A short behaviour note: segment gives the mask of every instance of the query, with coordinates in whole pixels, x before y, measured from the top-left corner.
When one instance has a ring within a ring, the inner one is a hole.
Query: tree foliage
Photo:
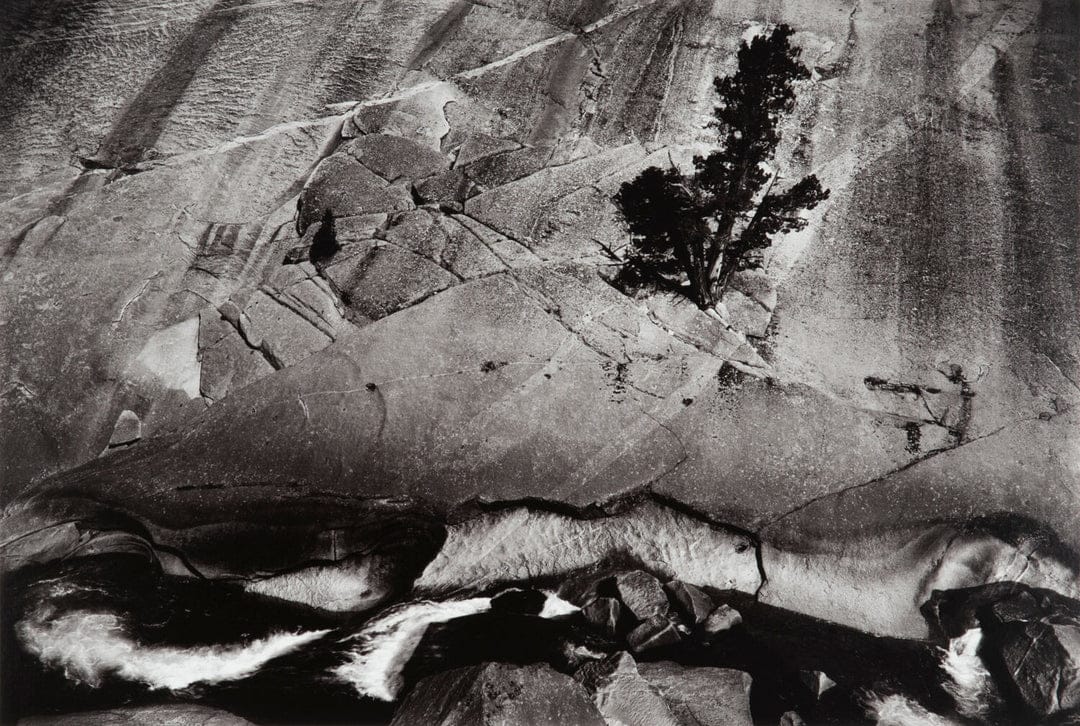
[[[829,197],[813,174],[783,189],[765,165],[771,160],[781,139],[779,125],[783,116],[791,112],[795,103],[795,83],[809,77],[809,71],[798,61],[798,50],[790,44],[791,27],[780,25],[740,46],[736,74],[713,79],[720,102],[715,109],[713,125],[718,131],[719,148],[707,156],[695,156],[693,173],[685,174],[674,168],[649,167],[633,180],[624,184],[614,198],[634,238],[623,276],[627,282],[668,282],[686,274],[696,301],[704,308],[716,302],[729,278],[749,252],[769,246],[774,235],[804,228],[806,221],[799,215]]]

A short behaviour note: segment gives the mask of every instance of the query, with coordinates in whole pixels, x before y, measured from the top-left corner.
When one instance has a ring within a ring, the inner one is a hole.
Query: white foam
[[[364,625],[363,630],[347,639],[356,643],[350,652],[348,661],[332,672],[340,679],[354,687],[361,695],[385,701],[395,700],[402,686],[402,669],[411,657],[429,625],[490,610],[490,598],[483,597],[442,602],[422,601],[402,604],[389,608]]]
[[[885,696],[872,694],[865,703],[867,717],[872,719],[880,726],[960,726],[956,722],[929,711],[917,703],[904,696],[896,694]]]
[[[228,646],[204,646],[188,648],[142,645],[128,637],[120,617],[110,613],[79,611],[53,616],[52,608],[45,608],[17,625],[17,633],[24,646],[45,664],[62,669],[69,678],[97,687],[105,677],[112,675],[157,689],[179,690],[197,683],[218,683],[246,678],[268,662],[326,634],[326,630],[297,633],[278,633],[244,644]]]
[[[560,513],[534,510],[524,507],[489,512],[449,527],[444,545],[414,584],[415,592],[428,596],[479,590],[509,581],[527,581],[543,577],[558,576],[619,558],[631,558],[639,561],[644,569],[699,586],[708,586],[754,593],[762,583],[753,541],[743,534],[719,528],[660,503],[648,501],[620,513],[593,519],[579,519]]]
[[[977,653],[982,637],[981,629],[974,628],[951,640],[947,649],[943,649],[941,666],[949,678],[942,686],[954,699],[958,712],[965,716],[974,717],[985,715],[997,699],[991,676]]]
[[[550,591],[543,591],[546,597],[544,604],[539,616],[543,618],[553,618],[573,614],[581,609]]]
[[[305,604],[320,609],[337,612],[358,612],[370,609],[382,602],[391,594],[391,588],[382,572],[379,561],[373,558],[366,558],[355,563],[314,566],[291,572],[246,582],[243,586],[245,591]]]

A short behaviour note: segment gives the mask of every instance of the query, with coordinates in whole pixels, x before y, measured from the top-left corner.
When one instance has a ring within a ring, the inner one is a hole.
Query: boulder
[[[744,672],[729,669],[709,667],[691,667],[665,661],[652,663],[643,663],[636,666],[641,675],[664,699],[680,726],[750,726],[753,722],[750,709],[750,689],[752,682],[751,676]]]
[[[710,634],[714,634],[728,630],[742,622],[742,616],[737,610],[727,604],[721,604],[711,612],[704,622],[704,631]]]
[[[675,718],[665,701],[639,673],[637,664],[629,653],[621,652],[601,661],[591,662],[579,669],[575,676],[593,695],[593,699],[599,712],[610,725],[619,724],[623,726],[678,726],[681,722]]]
[[[138,415],[133,411],[125,409],[120,413],[115,424],[108,446],[111,447],[119,446],[136,442],[142,437],[142,422]]]
[[[462,211],[465,200],[470,196],[474,189],[474,184],[459,168],[442,172],[414,184],[415,193],[421,202],[438,204],[444,207],[453,209],[458,212]]]
[[[658,579],[643,571],[636,571],[618,575],[614,579],[614,585],[618,597],[634,617],[641,622],[653,617],[666,614],[669,609],[669,602],[662,586]]]
[[[638,653],[650,650],[672,646],[681,642],[682,636],[677,626],[667,618],[657,614],[645,620],[627,635],[627,642],[633,651]]]
[[[345,302],[353,316],[365,321],[379,319],[411,305],[439,291],[457,284],[458,278],[430,260],[393,244],[381,244],[373,240],[346,257],[337,259],[324,269],[324,273]]]
[[[453,670],[427,677],[419,681],[403,701],[391,722],[392,726],[413,726],[419,724],[435,726],[476,726],[509,724],[561,726],[565,724],[588,726],[604,726],[605,722],[579,682],[544,665],[515,666],[501,663],[489,663]]]
[[[982,642],[979,653],[1003,688],[1004,693],[1019,701],[1018,705],[1044,719],[1080,707],[1080,602],[1050,590],[1030,587],[1016,582],[1004,582],[947,591],[936,591],[922,608],[933,630],[944,637],[955,638],[974,628],[982,629]]]
[[[831,679],[826,673],[816,670],[805,670],[800,672],[800,679],[807,687],[811,693],[816,699],[820,699],[824,693],[836,685],[836,682]]]
[[[615,598],[600,597],[593,600],[582,608],[582,613],[586,620],[596,626],[606,635],[613,636],[617,633],[622,612],[622,604]]]
[[[354,158],[371,171],[390,183],[403,179],[416,180],[428,177],[448,169],[450,162],[445,155],[415,140],[388,134],[376,133],[362,136],[349,143],[347,151]]]
[[[1025,706],[1040,717],[1048,718],[1080,707],[1080,624],[1038,622],[1010,623],[997,638],[1001,661],[1004,666],[1003,672],[1015,688]]]
[[[710,596],[702,590],[694,585],[677,580],[673,580],[665,585],[665,589],[678,606],[690,625],[696,625],[705,621],[714,610],[714,604]]]
[[[322,219],[328,210],[335,217],[363,215],[408,210],[414,207],[409,190],[402,184],[392,185],[352,157],[346,154],[335,154],[326,158],[318,167],[302,192],[298,203],[299,211],[297,226],[300,231],[305,231],[309,225]]]
[[[935,634],[943,638],[954,638],[975,627],[990,629],[1006,623],[1031,621],[1043,618],[1051,618],[1080,623],[1080,601],[1066,597],[1049,589],[1032,587],[1016,582],[1000,582],[972,587],[935,591],[921,609]]]

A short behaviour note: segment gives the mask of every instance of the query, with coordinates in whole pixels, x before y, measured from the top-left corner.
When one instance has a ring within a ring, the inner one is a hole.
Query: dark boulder
[[[675,717],[665,701],[639,672],[637,663],[629,653],[621,652],[603,660],[588,663],[578,670],[575,676],[589,691],[598,710],[609,724],[621,724],[625,726],[681,726],[681,722]]]
[[[599,597],[586,605],[582,608],[582,613],[586,620],[596,626],[600,631],[609,636],[614,636],[618,632],[620,619],[622,615],[622,606],[618,600],[614,598]]]
[[[696,625],[705,621],[714,609],[715,605],[710,596],[702,590],[694,585],[677,580],[673,580],[664,586],[671,598],[677,605],[681,613],[686,619],[689,625]]]
[[[943,637],[954,638],[973,628],[982,629],[982,644],[979,652],[1002,692],[1018,710],[1042,719],[1080,708],[1080,602],[1051,591],[1010,582],[946,591],[936,591],[922,609],[932,627]]]
[[[1048,589],[1031,587],[1015,582],[998,582],[979,586],[943,591],[934,591],[930,598],[922,607],[923,614],[930,625],[931,631],[941,638],[947,639],[961,635],[967,630],[989,624],[1031,620],[1046,616],[1052,616],[1080,622],[1080,602]]]
[[[682,640],[682,636],[675,624],[665,617],[659,614],[649,618],[643,622],[627,635],[627,642],[634,652],[640,652],[677,645]]]
[[[750,726],[753,722],[750,705],[751,676],[744,672],[725,668],[705,667],[691,667],[666,661],[638,664],[639,673],[664,699],[680,726]]]
[[[616,576],[614,582],[617,595],[622,602],[638,620],[643,621],[652,617],[667,614],[669,607],[668,599],[660,582],[654,576],[642,571],[635,571]]]
[[[1023,623],[1009,623],[995,638],[1002,674],[1008,678],[1025,706],[1040,717],[1047,717],[1073,710],[1080,706],[1080,625],[1036,621]]]
[[[570,677],[559,673],[545,665],[515,666],[499,663],[490,663],[445,672],[422,679],[404,700],[393,719],[392,726],[412,726],[418,724],[434,726],[475,726],[501,724],[542,725],[561,726],[565,724],[588,726],[604,726],[604,721],[581,685]]]
[[[742,617],[739,611],[727,604],[721,604],[712,611],[705,621],[703,627],[706,633],[715,634],[729,630],[742,622]]]

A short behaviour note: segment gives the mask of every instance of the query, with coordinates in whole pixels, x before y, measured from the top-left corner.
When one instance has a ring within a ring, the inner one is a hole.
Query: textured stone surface
[[[586,664],[575,675],[593,695],[597,709],[608,724],[623,724],[627,726],[680,726],[681,722],[676,719],[667,704],[640,674],[636,662],[628,653],[620,652],[602,661]]]
[[[0,146],[2,440],[5,524],[12,534],[117,509],[172,540],[247,505],[265,513],[319,497],[422,502],[441,514],[474,499],[556,499],[582,507],[643,486],[797,554],[763,559],[771,578],[763,597],[884,632],[920,635],[924,580],[956,587],[1013,575],[1035,581],[1053,567],[1020,569],[1016,546],[993,534],[956,540],[947,578],[926,577],[955,529],[923,539],[919,529],[1007,510],[1044,523],[1078,547],[1076,239],[1076,3],[1066,1],[911,2],[895,8],[849,2],[686,4],[458,4],[443,2],[325,3],[175,4],[136,0],[125,4],[22,3],[0,29],[8,95]],[[788,21],[814,75],[802,87],[775,163],[786,178],[814,170],[833,191],[804,232],[783,237],[734,288],[774,314],[760,354],[733,330],[679,298],[626,299],[596,274],[625,240],[609,195],[645,164],[683,164],[710,139],[711,77],[729,69],[746,21]],[[314,317],[334,317],[319,280],[296,281],[291,313],[270,298],[284,255],[299,245],[298,231],[332,208],[347,256],[370,248],[417,204],[408,186],[428,172],[432,234],[401,230],[387,274],[348,269],[349,325],[340,336],[310,333]],[[122,410],[138,411],[145,427],[140,444],[96,462]],[[1071,588],[1076,576],[1057,571],[1050,580]]]
[[[135,412],[130,410],[123,410],[117,420],[109,441],[109,447],[133,443],[139,440],[142,436],[142,427],[141,420]]]
[[[705,621],[714,610],[715,605],[709,595],[699,588],[687,583],[676,580],[666,584],[665,589],[677,605],[681,613],[690,625],[696,625]]]
[[[601,726],[605,723],[581,686],[571,678],[542,665],[518,667],[506,664],[487,664],[447,672],[422,679],[403,700],[391,723],[397,726],[410,726],[414,724],[430,724],[442,726],[460,726],[508,724],[519,724],[533,726],[560,726],[564,724],[580,724],[584,726]]]
[[[837,684],[827,674],[821,671],[813,670],[800,672],[800,679],[807,687],[815,698],[820,699],[822,695]]]
[[[644,620],[627,635],[627,643],[634,652],[642,652],[669,647],[676,645],[683,639],[674,622],[663,616],[655,615]]]
[[[18,721],[26,726],[79,726],[83,724],[92,724],[103,726],[244,726],[252,723],[227,712],[202,706],[187,704],[166,704],[156,706],[121,708],[103,711],[86,712],[74,714],[31,717]]]
[[[749,674],[735,670],[706,667],[690,667],[666,661],[639,664],[638,670],[643,678],[654,687],[667,704],[681,726],[748,726],[754,722],[750,710],[750,689],[752,680]]]
[[[1003,664],[1025,705],[1040,718],[1071,711],[1080,705],[1080,623],[1056,624],[1041,622],[1031,622],[1004,629],[999,647]]]
[[[1064,597],[1056,592],[1009,582],[954,590],[935,592],[923,610],[937,632],[949,638],[955,638],[975,628],[981,629],[980,657],[992,667],[996,675],[1006,686],[1003,692],[1025,712],[1043,719],[1080,707],[1080,600]]]
[[[582,613],[588,621],[598,627],[601,631],[610,636],[614,636],[618,631],[622,606],[616,598],[599,597],[582,607]]]
[[[669,606],[668,599],[660,582],[653,576],[641,570],[628,573],[620,574],[614,578],[614,587],[622,603],[636,619],[642,621],[658,615],[664,615],[668,612]]]
[[[741,614],[729,605],[725,604],[721,604],[714,609],[704,621],[703,628],[707,633],[714,634],[728,630],[742,622]]]

